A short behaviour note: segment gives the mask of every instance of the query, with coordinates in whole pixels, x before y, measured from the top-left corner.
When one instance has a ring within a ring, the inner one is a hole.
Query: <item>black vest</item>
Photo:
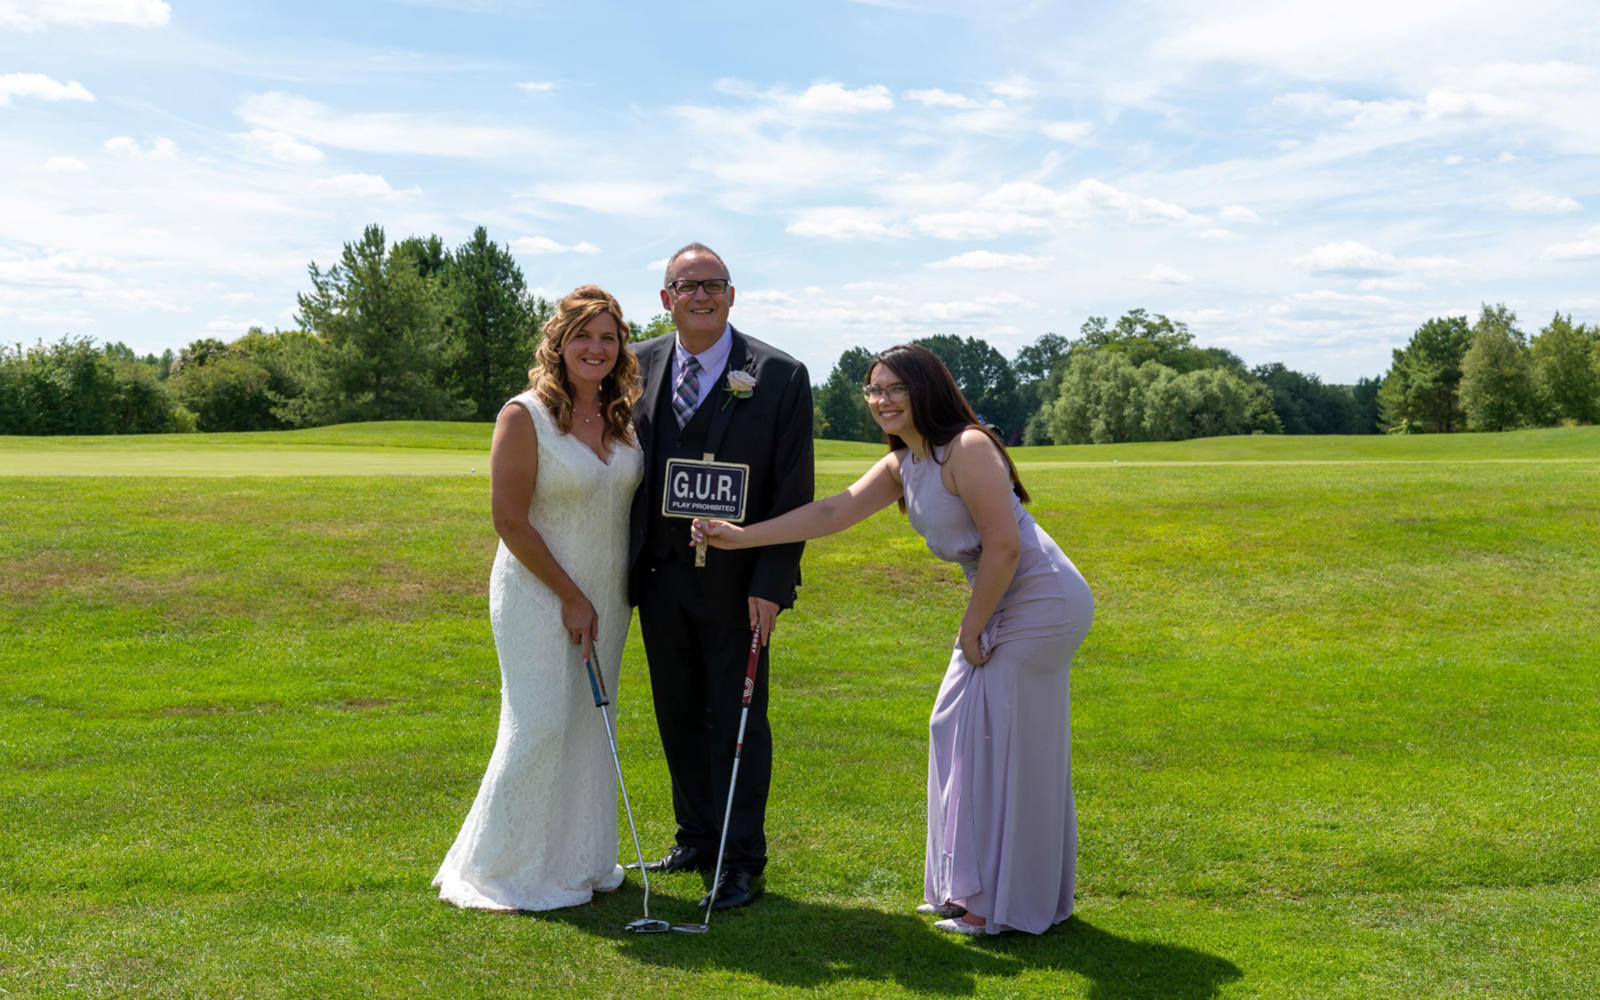
[[[665,485],[665,471],[668,458],[700,459],[704,453],[704,445],[719,402],[714,390],[708,399],[703,400],[689,422],[680,430],[673,410],[671,393],[660,393],[660,402],[654,418],[655,436],[650,473],[649,508],[647,514],[648,531],[645,544],[645,553],[658,561],[693,564],[693,550],[689,543],[689,520],[684,518],[661,516]]]

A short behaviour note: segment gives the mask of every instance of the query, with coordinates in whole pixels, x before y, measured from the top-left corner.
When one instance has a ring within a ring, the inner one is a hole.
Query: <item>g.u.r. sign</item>
[[[669,517],[712,518],[736,522],[744,519],[750,466],[744,464],[674,458],[667,461],[662,514]]]

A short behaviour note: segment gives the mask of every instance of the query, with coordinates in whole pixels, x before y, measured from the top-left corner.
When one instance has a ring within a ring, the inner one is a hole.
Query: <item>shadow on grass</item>
[[[640,893],[626,890],[591,906],[541,913],[539,919],[558,920],[593,935],[615,939],[619,956],[646,964],[693,972],[729,972],[750,975],[783,987],[812,988],[848,981],[892,983],[910,992],[952,995],[973,995],[980,979],[1003,978],[1041,970],[1069,973],[1089,981],[1088,996],[1097,1000],[1202,1000],[1215,996],[1222,984],[1241,978],[1242,970],[1226,959],[1190,948],[1118,937],[1075,917],[1041,936],[1010,934],[972,939],[956,938],[933,929],[929,919],[868,909],[812,904],[770,893],[751,908],[714,914],[709,931],[703,935],[663,934],[637,935],[625,932],[622,926],[639,915]],[[699,921],[704,917],[682,901],[652,893],[652,916],[679,921]]]

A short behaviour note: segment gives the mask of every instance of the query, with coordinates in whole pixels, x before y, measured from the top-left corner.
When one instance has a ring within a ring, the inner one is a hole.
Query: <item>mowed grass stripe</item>
[[[0,476],[83,476],[486,475],[491,427],[483,424],[395,422],[258,433],[40,438],[0,437]],[[1228,437],[1169,443],[1026,447],[1012,449],[1018,466],[1039,470],[1099,465],[1320,464],[1419,462],[1600,462],[1600,426],[1477,435],[1299,437],[1277,436]],[[883,454],[883,446],[858,442],[817,441],[816,468],[820,474],[857,475]]]

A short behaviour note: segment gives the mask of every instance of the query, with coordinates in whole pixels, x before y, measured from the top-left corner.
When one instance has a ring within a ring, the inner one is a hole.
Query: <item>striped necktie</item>
[[[688,355],[676,383],[672,405],[680,430],[686,425],[693,415],[697,406],[699,394],[699,374],[702,366],[694,355]]]

